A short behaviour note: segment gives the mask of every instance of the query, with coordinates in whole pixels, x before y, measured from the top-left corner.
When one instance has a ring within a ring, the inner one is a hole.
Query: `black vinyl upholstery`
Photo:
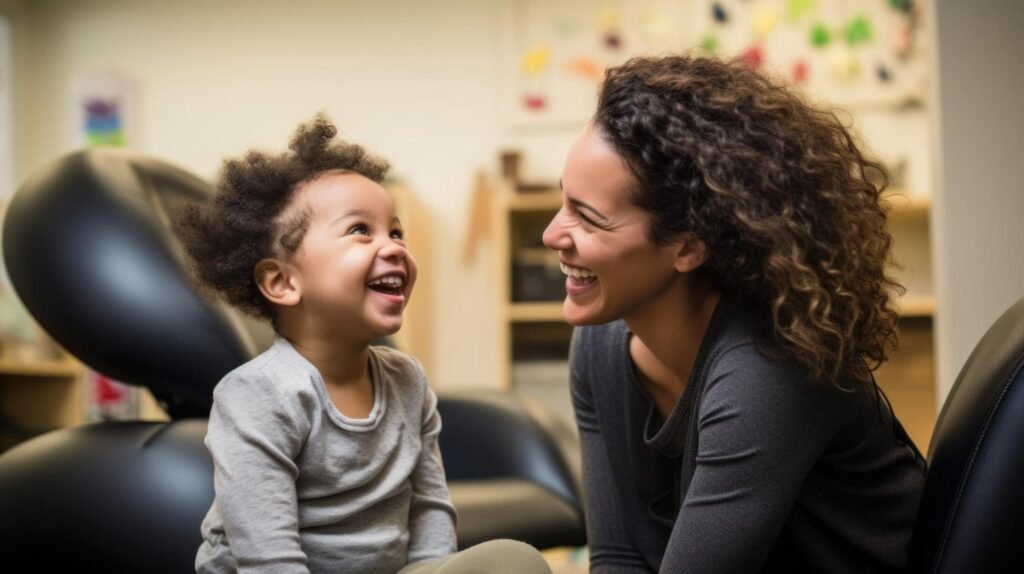
[[[214,384],[227,372],[254,355],[267,336],[233,310],[199,295],[185,271],[173,223],[185,205],[210,198],[212,186],[167,163],[124,151],[92,150],[73,153],[53,163],[19,186],[4,222],[4,255],[11,280],[29,311],[54,339],[84,363],[105,375],[152,390],[168,411],[172,422],[108,422],[55,431],[16,446],[0,457],[0,541],[5,565],[28,565],[31,571],[69,571],[91,566],[110,572],[189,572],[200,541],[199,525],[213,498],[212,463],[203,443]],[[541,409],[506,393],[465,393],[438,397],[443,421],[441,448],[454,501],[460,516],[459,547],[498,537],[521,539],[541,548],[585,543],[573,435]]]
[[[207,416],[214,386],[222,376],[253,354],[243,343],[238,330],[231,328],[228,309],[198,297],[182,269],[181,254],[168,223],[184,205],[206,199],[212,191],[210,185],[166,163],[121,152],[109,150],[72,153],[36,173],[20,187],[10,204],[3,229],[4,261],[21,300],[44,329],[73,355],[96,370],[114,378],[147,388],[166,401],[170,416]]]
[[[963,367],[941,411],[929,450],[929,470],[910,550],[909,570],[916,573],[1024,572],[1024,554],[1015,546],[1024,540],[1024,299],[1020,299],[994,323],[976,346]]]

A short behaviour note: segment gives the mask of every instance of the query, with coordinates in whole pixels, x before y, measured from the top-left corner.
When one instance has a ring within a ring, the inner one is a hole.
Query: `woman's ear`
[[[266,299],[273,304],[281,306],[293,306],[301,302],[301,283],[293,268],[286,263],[276,259],[268,258],[258,262],[254,270],[254,278],[261,292]]]
[[[677,247],[674,260],[674,265],[677,271],[681,273],[687,273],[701,266],[708,259],[708,253],[706,245],[704,241],[691,232],[683,232],[677,235],[676,243]]]

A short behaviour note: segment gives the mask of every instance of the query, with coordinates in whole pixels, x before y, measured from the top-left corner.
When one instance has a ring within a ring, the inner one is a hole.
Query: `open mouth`
[[[370,281],[367,285],[370,289],[381,293],[393,296],[399,296],[404,294],[402,290],[405,280],[401,275],[393,274],[395,275],[387,275]]]
[[[573,282],[582,285],[593,283],[597,278],[596,274],[589,270],[568,265],[560,262],[561,271]]]

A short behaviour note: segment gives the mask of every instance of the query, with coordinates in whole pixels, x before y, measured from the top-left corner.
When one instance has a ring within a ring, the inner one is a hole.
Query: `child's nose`
[[[405,259],[408,255],[408,248],[404,245],[390,238],[381,248],[379,252],[379,256],[385,259]]]
[[[572,244],[571,238],[566,231],[562,222],[562,211],[560,210],[553,218],[544,231],[542,235],[542,240],[545,246],[552,250],[561,251],[571,248]]]

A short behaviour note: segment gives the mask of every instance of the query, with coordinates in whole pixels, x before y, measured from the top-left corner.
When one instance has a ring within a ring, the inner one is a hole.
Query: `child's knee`
[[[499,539],[481,543],[464,551],[468,555],[472,554],[471,564],[465,564],[472,569],[467,571],[516,574],[551,574],[551,570],[543,556],[533,547],[522,542],[508,539]]]

